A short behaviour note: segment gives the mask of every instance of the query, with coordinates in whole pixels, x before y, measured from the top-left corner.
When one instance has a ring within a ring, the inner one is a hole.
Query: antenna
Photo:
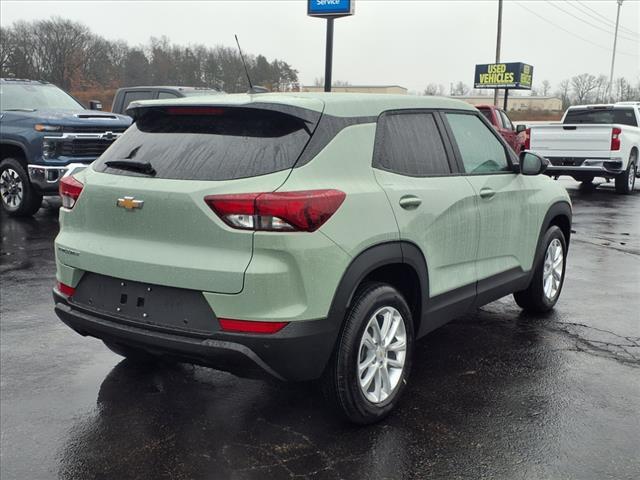
[[[241,58],[249,84],[250,90],[251,91],[253,90],[253,86],[250,77],[245,60],[244,59],[237,35],[234,35],[239,51]]]

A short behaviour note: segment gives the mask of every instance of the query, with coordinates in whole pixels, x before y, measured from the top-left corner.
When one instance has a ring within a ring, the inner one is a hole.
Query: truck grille
[[[73,157],[99,157],[111,144],[115,139],[110,140],[102,139],[75,139],[59,143],[59,155]]]

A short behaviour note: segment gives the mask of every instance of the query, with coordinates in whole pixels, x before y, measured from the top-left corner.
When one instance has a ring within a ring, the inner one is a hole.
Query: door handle
[[[480,197],[484,199],[488,199],[492,198],[495,195],[496,191],[490,188],[482,188],[480,191]]]
[[[421,199],[415,196],[411,195],[407,195],[402,197],[401,197],[399,201],[399,205],[403,208],[407,210],[411,210],[416,208],[421,205],[422,201]]]

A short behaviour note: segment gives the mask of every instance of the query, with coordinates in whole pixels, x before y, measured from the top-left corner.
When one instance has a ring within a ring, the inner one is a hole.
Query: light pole
[[[621,6],[624,0],[617,0],[618,6],[614,37],[613,49],[611,65],[609,87],[609,95],[611,100],[613,100],[613,80],[614,70],[615,58],[617,43],[617,36],[619,25],[619,21]]]
[[[498,0],[498,17],[497,32],[496,55],[495,63],[497,64],[500,63],[500,56],[501,36],[502,12],[503,0]],[[498,98],[499,90],[496,88],[494,91],[494,105],[498,107]]]

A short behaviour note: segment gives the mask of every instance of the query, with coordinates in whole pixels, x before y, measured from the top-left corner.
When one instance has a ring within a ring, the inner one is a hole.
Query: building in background
[[[550,96],[524,96],[510,95],[508,100],[508,111],[539,111],[558,112],[562,111],[562,99]],[[489,96],[452,96],[451,98],[462,100],[473,105],[488,104],[493,103],[493,98]],[[499,97],[498,105],[503,105],[504,101],[502,96]]]
[[[347,86],[332,86],[331,88],[332,92],[353,93],[367,93],[390,94],[408,94],[408,89],[398,85],[349,85]],[[325,91],[323,86],[302,86],[301,91],[304,92],[312,92],[316,93]]]

